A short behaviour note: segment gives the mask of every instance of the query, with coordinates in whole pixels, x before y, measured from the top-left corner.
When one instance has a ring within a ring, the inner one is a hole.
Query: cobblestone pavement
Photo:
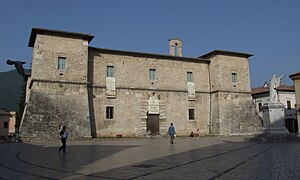
[[[243,137],[208,137],[200,138],[176,138],[175,144],[171,145],[167,138],[142,139],[125,139],[127,138],[104,140],[76,141],[67,142],[67,154],[58,152],[59,141],[54,142],[24,143],[4,143],[0,144],[0,179],[121,179],[189,179],[300,179],[300,141],[296,140],[292,141],[278,142],[262,142],[256,141]]]

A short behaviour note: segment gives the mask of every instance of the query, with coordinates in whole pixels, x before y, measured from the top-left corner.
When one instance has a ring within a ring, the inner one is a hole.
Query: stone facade
[[[253,105],[250,93],[250,85],[249,68],[248,57],[253,56],[250,54],[246,54],[224,51],[214,51],[205,55],[201,56],[201,58],[206,58],[210,60],[209,69],[209,78],[211,102],[211,116],[210,118],[211,130],[210,134],[251,134],[260,131],[261,124],[259,119],[255,113],[255,109]]]
[[[15,133],[15,128],[16,116],[16,112],[12,111],[4,110],[6,109],[0,109],[0,137],[4,136],[5,137],[9,135],[10,134]]]
[[[217,50],[197,58],[181,57],[182,48],[178,56],[141,53],[89,47],[88,44],[94,36],[88,34],[74,33],[44,29],[33,29],[30,38],[29,46],[33,48],[32,73],[27,93],[28,97],[23,117],[21,130],[24,136],[29,137],[52,139],[57,133],[59,125],[64,124],[68,126],[71,137],[114,137],[119,134],[129,137],[143,137],[149,129],[152,134],[165,135],[169,124],[173,121],[178,135],[186,136],[192,131],[204,135],[213,134],[217,135],[246,134],[259,133],[261,126],[260,121],[255,112],[250,93],[250,85],[248,57],[253,56],[249,54]],[[63,68],[60,67],[60,57],[63,61]]]
[[[298,128],[300,124],[300,72],[295,72],[297,73],[294,73],[288,76],[292,79],[294,83],[295,88],[296,102],[295,109],[296,107],[297,114]],[[298,129],[298,134],[300,134],[300,132]]]

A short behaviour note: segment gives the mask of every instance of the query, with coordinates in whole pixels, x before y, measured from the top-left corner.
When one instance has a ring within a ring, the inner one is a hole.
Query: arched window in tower
[[[178,56],[178,43],[175,43],[174,50],[175,57],[176,56]]]

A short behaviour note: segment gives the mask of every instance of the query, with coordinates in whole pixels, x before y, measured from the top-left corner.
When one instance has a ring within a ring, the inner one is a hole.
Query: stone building
[[[15,133],[15,126],[16,116],[16,112],[7,110],[5,109],[0,109],[0,137],[3,136],[9,136],[7,135]]]
[[[284,105],[285,126],[289,131],[290,132],[294,132],[295,134],[298,130],[298,126],[296,112],[295,105],[296,103],[295,90],[294,86],[286,85],[281,85],[277,88],[276,88],[278,95],[278,99],[281,104]],[[265,84],[264,86],[261,86],[253,88],[251,90],[253,101],[256,107],[256,110],[258,114],[262,119],[263,116],[262,111],[262,107],[267,103],[270,101],[269,85]]]
[[[93,39],[94,35],[45,29],[33,28],[29,40],[29,47],[33,48],[31,77],[29,78],[26,105],[23,116],[21,130],[23,137],[32,137],[53,138],[62,124],[67,124],[71,137],[114,137],[119,134],[128,137],[142,137],[148,132],[159,135],[165,135],[169,124],[173,121],[178,135],[187,135],[192,131],[205,135],[211,134],[216,135],[251,134],[259,132],[261,127],[261,123],[255,111],[250,92],[250,83],[248,58],[252,56],[251,54],[235,52],[216,50],[196,58],[182,57],[182,42],[178,39],[169,39],[170,54],[166,55],[125,51],[99,48],[89,46],[89,42]]]
[[[295,88],[296,102],[295,108],[296,108],[297,117],[298,127],[300,124],[299,120],[300,122],[300,72],[295,72],[297,73],[294,73],[288,76],[292,79],[294,83]],[[298,134],[300,134],[300,131],[298,131]]]

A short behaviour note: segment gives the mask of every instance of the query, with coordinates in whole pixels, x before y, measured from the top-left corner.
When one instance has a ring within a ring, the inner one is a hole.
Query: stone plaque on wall
[[[148,101],[148,114],[159,114],[159,100],[155,97],[151,97]]]
[[[191,100],[195,100],[196,99],[195,90],[195,86],[194,82],[187,82],[188,92],[188,99]]]
[[[106,77],[106,95],[108,96],[112,96],[113,98],[116,94],[115,91],[116,93],[115,78],[113,77]]]

